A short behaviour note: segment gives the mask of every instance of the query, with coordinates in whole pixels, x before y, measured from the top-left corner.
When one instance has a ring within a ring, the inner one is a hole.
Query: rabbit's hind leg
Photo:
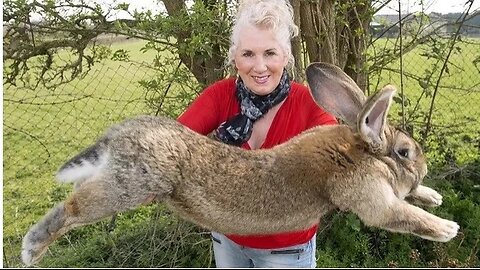
[[[67,231],[68,230],[64,227],[66,218],[64,202],[61,202],[52,209],[43,217],[41,221],[34,225],[28,232],[23,239],[22,248],[22,260],[28,267],[38,261],[46,251],[49,244],[55,240],[58,236],[62,234],[62,230]]]
[[[38,223],[33,226],[25,236],[23,240],[22,253],[22,260],[27,265],[31,265],[38,262],[47,249],[50,244],[64,234],[74,228],[93,223],[111,215],[131,209],[135,208],[150,200],[151,194],[137,194],[133,191],[122,190],[117,186],[113,186],[107,182],[101,181],[92,181],[84,183],[69,196],[65,201],[60,203],[47,213]]]

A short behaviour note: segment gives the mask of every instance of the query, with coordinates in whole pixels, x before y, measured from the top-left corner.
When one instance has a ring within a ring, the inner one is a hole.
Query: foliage
[[[38,1],[25,1],[5,0],[4,21],[7,32],[4,36],[4,65],[4,84],[36,89],[40,86],[53,89],[61,85],[86,76],[92,69],[94,65],[109,58],[118,61],[129,62],[128,52],[123,49],[112,51],[101,40],[106,35],[123,36],[146,40],[145,46],[140,51],[156,53],[153,60],[147,65],[158,74],[154,78],[142,79],[141,84],[148,93],[146,99],[148,104],[157,114],[161,113],[173,116],[177,115],[196,94],[206,85],[226,75],[225,57],[229,44],[228,38],[232,20],[231,1],[195,1],[193,5],[187,6],[185,1],[169,0],[162,1],[166,11],[154,14],[150,10],[144,11],[132,10],[127,3],[114,6],[91,5],[81,0],[64,0],[50,1],[45,4]],[[133,19],[110,19],[110,14],[121,12],[129,14]],[[172,107],[172,103],[163,102],[166,97],[179,99],[179,104]],[[174,97],[170,96],[172,86],[184,89]],[[30,17],[34,12],[42,16],[40,21],[31,21]]]
[[[37,86],[41,84],[45,86],[54,87],[61,83],[68,82],[89,72],[92,66],[107,56],[94,45],[87,49],[91,41],[101,33],[106,31],[112,27],[103,15],[99,4],[87,5],[82,1],[78,3],[74,3],[68,0],[39,2],[40,1],[8,0],[4,2],[3,20],[4,24],[4,62],[6,66],[3,73],[7,83],[15,85],[22,84]],[[70,57],[59,58],[58,52],[64,50],[71,52]],[[38,22],[32,22],[34,13],[43,19]],[[29,70],[35,70],[34,74],[29,74]],[[5,60],[10,60],[6,64]],[[30,80],[26,78],[34,77]]]
[[[209,233],[201,230],[190,223],[179,219],[160,205],[152,205],[138,210],[125,213],[118,216],[114,229],[108,229],[108,219],[97,226],[96,232],[87,238],[77,237],[69,233],[68,241],[60,241],[51,248],[55,256],[48,256],[39,266],[64,268],[67,267],[83,268],[98,267],[126,268],[179,267],[212,267],[211,243]]]
[[[82,0],[52,0],[45,3],[40,1],[8,0],[4,4],[4,23],[6,31],[4,35],[4,61],[9,59],[4,70],[5,83],[16,85],[21,84],[35,89],[40,84],[51,88],[84,76],[89,72],[94,64],[113,55],[118,60],[122,54],[122,51],[106,53],[99,39],[106,34],[123,35],[150,41],[143,50],[154,50],[158,52],[169,51],[188,68],[200,85],[204,85],[224,76],[223,66],[225,53],[228,48],[228,35],[232,19],[229,11],[230,1],[195,1],[189,8],[185,1],[169,0],[162,1],[167,11],[154,14],[151,10],[144,11],[130,10],[128,4],[108,5],[93,4]],[[112,19],[110,15],[122,12],[129,14],[132,20]],[[166,59],[159,59],[153,64],[160,65],[173,61],[171,55]],[[69,58],[59,58],[58,52],[67,50],[71,53]],[[34,74],[28,73],[29,70],[35,70]],[[34,21],[32,17],[41,17]],[[25,78],[34,76],[31,80]]]

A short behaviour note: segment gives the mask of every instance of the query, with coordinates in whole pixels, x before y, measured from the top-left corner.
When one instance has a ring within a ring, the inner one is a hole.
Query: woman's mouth
[[[257,84],[263,84],[267,82],[270,76],[269,75],[266,75],[262,76],[252,76],[252,77]]]

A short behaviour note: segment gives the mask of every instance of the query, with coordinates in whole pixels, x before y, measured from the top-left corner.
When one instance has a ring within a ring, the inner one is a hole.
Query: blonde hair
[[[234,58],[240,37],[240,30],[246,25],[250,25],[273,31],[275,33],[277,40],[287,55],[289,65],[293,65],[294,59],[291,49],[291,38],[295,37],[298,33],[298,29],[293,20],[293,9],[288,0],[245,0],[240,2],[230,38],[230,46],[227,59],[229,65],[234,66]]]

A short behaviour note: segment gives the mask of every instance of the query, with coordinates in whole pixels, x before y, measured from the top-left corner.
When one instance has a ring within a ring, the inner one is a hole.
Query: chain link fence
[[[4,193],[4,264],[12,266],[18,264],[20,252],[19,248],[21,240],[31,223],[44,214],[42,209],[49,208],[55,203],[64,199],[70,188],[69,186],[61,186],[54,181],[54,175],[58,167],[67,159],[91,143],[108,127],[128,117],[139,114],[154,114],[155,110],[144,101],[148,94],[138,81],[150,79],[155,74],[145,66],[152,56],[139,55],[137,59],[127,62],[107,60],[96,65],[92,71],[85,77],[53,89],[30,89],[4,84],[3,99],[4,177],[3,181]],[[431,99],[436,92],[432,123],[432,137],[434,142],[429,151],[463,151],[462,161],[467,162],[477,159],[480,146],[480,108],[479,39],[468,39],[469,45],[464,47],[451,58],[448,71],[444,71],[442,84],[437,92],[431,87],[421,85],[422,78],[427,79],[430,73],[440,74],[441,66],[435,66],[435,61],[424,50],[425,58],[417,55],[406,55],[403,63],[404,85],[412,87],[403,93],[408,100],[407,110],[415,110],[416,106],[423,107],[425,114],[413,114],[422,117],[413,117],[406,120],[416,129],[421,129],[425,123]],[[369,82],[372,86],[391,81],[400,86],[396,64],[384,68],[377,78],[372,77]],[[131,41],[140,49],[142,42]],[[426,101],[422,100],[426,96],[431,97]],[[113,45],[121,47],[122,43]]]

